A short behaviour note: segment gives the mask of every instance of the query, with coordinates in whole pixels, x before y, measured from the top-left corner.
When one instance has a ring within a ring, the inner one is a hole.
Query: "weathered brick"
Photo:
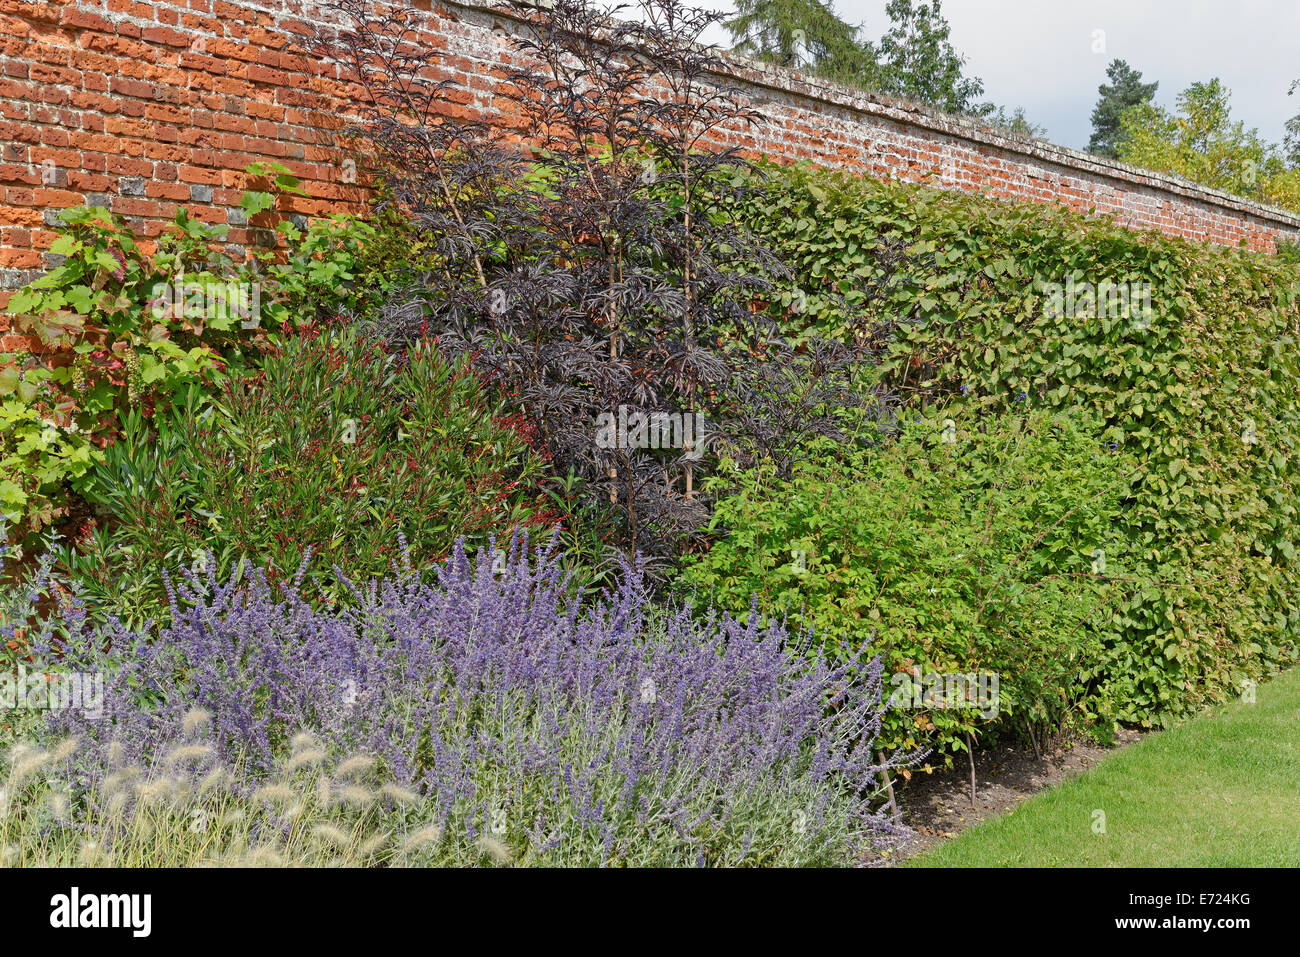
[[[154,237],[182,202],[203,219],[231,224],[231,242],[257,242],[237,204],[247,163],[270,158],[292,164],[310,198],[294,198],[289,208],[303,216],[359,207],[361,188],[338,182],[338,164],[347,152],[335,136],[354,112],[362,90],[337,65],[308,51],[305,42],[320,21],[321,0],[252,5],[243,0],[101,0],[96,4],[0,0],[0,177],[4,226],[0,231],[0,285],[13,270],[40,268],[55,210],[83,202],[109,202],[143,234]],[[749,93],[764,123],[751,129],[738,125],[717,129],[706,144],[787,162],[803,159],[860,173],[1113,215],[1124,226],[1257,249],[1273,249],[1279,236],[1300,236],[1300,218],[1205,194],[1199,189],[1046,144],[1034,143],[908,104],[808,82],[796,75],[733,61],[728,82]],[[495,123],[506,141],[526,149],[527,125],[507,93],[509,71],[529,66],[524,55],[510,50],[504,35],[516,27],[505,12],[488,13],[477,0],[462,6],[413,0],[436,21],[420,40],[439,54],[434,71],[456,83],[443,102],[445,114]],[[42,178],[43,159],[54,162],[54,176]]]

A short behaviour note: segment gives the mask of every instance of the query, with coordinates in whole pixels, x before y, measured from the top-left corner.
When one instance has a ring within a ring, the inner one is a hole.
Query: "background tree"
[[[831,65],[839,69],[861,60],[866,51],[858,42],[857,29],[839,18],[830,3],[823,0],[736,0],[736,15],[724,23],[731,35],[734,50],[757,59],[787,67],[820,72]]]
[[[984,88],[981,80],[963,75],[964,60],[950,43],[950,27],[943,15],[940,2],[917,3],[912,0],[891,0],[886,10],[891,25],[879,42],[861,39],[862,28],[841,20],[829,0],[737,0],[737,15],[727,22],[735,51],[855,87],[910,99],[941,110],[969,114],[1015,133],[1040,138],[1047,130],[1028,120],[1022,107],[1012,111],[988,102],[976,103]]]
[[[976,113],[985,121],[1014,133],[1031,138],[1042,138],[1046,136],[1047,132],[1046,128],[1029,120],[1023,107],[1016,107],[1013,111],[1009,111],[1002,107],[991,104],[984,104]]]
[[[1286,171],[1277,147],[1260,138],[1258,131],[1231,117],[1230,93],[1217,77],[1206,82],[1194,83],[1178,95],[1175,113],[1150,104],[1133,107],[1122,115],[1119,158],[1125,162],[1182,177],[1205,186],[1248,197],[1276,202],[1269,180]]]
[[[866,45],[875,64],[873,83],[881,92],[908,98],[938,109],[954,113],[968,113],[979,109],[976,102],[985,89],[979,78],[964,76],[965,58],[959,55],[950,41],[950,26],[942,14],[940,0],[920,4],[912,0],[889,0],[886,10],[892,25],[878,43]]]
[[[1152,104],[1159,82],[1143,83],[1141,72],[1133,68],[1122,59],[1113,59],[1105,72],[1110,82],[1101,84],[1098,88],[1100,97],[1091,115],[1093,130],[1088,146],[1090,152],[1117,160],[1123,133],[1121,123],[1123,114],[1134,107]]]
[[[1283,145],[1286,163],[1293,170],[1300,169],[1300,113],[1288,120],[1285,125],[1286,133]],[[1292,83],[1288,91],[1289,96],[1293,95],[1300,86],[1300,78]]]
[[[1285,125],[1285,134],[1281,149],[1281,159],[1286,168],[1282,171],[1269,176],[1262,183],[1261,198],[1268,203],[1292,210],[1300,210],[1300,114],[1289,119]],[[1288,89],[1288,95],[1293,95],[1300,86],[1300,80],[1295,80]],[[1294,251],[1290,255],[1297,255]]]

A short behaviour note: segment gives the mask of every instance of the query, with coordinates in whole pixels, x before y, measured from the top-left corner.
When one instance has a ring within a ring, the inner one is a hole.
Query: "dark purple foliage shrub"
[[[599,603],[583,605],[571,598],[552,543],[529,556],[526,539],[514,541],[504,564],[485,551],[472,563],[461,548],[439,569],[437,584],[424,584],[409,568],[358,590],[356,607],[315,611],[292,584],[274,590],[258,572],[235,584],[192,579],[174,594],[173,622],[153,644],[122,629],[110,639],[118,664],[106,678],[103,719],[91,720],[66,711],[56,727],[102,748],[115,739],[143,765],[172,746],[186,713],[198,707],[212,714],[208,733],[221,761],[242,764],[252,787],[288,754],[290,737],[306,729],[337,750],[377,755],[386,773],[426,795],[430,818],[456,839],[496,838],[516,852],[559,863],[808,863],[852,859],[898,833],[877,810],[883,770],[872,752],[882,713],[880,661],[833,665],[776,625],[693,615],[689,606],[661,612],[649,605],[641,568],[629,567]],[[91,652],[78,667],[112,668]]]
[[[510,1],[524,29],[507,37],[515,65],[494,91],[518,114],[527,154],[504,131],[464,119],[459,87],[445,72],[437,20],[403,6],[378,8],[362,0],[335,0],[339,29],[323,27],[312,53],[338,63],[358,85],[362,121],[351,129],[361,162],[388,187],[382,202],[408,220],[421,248],[436,250],[436,266],[402,280],[403,293],[367,322],[397,344],[426,327],[446,354],[468,358],[528,419],[561,475],[572,472],[588,502],[621,518],[628,553],[650,555],[657,571],[700,538],[710,510],[698,486],[723,457],[747,463],[771,458],[784,472],[809,436],[841,434],[842,422],[827,410],[851,405],[879,417],[887,404],[859,376],[871,350],[810,335],[788,342],[765,307],[791,272],[730,213],[756,188],[736,185],[751,168],[737,147],[713,148],[715,134],[746,129],[762,119],[740,91],[722,82],[727,66],[706,35],[726,14],[689,7],[680,0],[645,0],[635,8],[593,0]],[[623,414],[636,418],[685,414],[692,430],[614,442],[598,438],[601,418]],[[879,274],[893,274],[895,263],[878,257]]]

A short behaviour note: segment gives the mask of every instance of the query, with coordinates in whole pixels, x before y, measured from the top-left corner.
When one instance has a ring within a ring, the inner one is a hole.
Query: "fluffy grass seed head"
[[[72,736],[62,739],[52,753],[51,760],[55,762],[65,761],[69,758],[76,752],[79,742],[77,738]]]
[[[341,778],[364,773],[374,766],[376,759],[367,755],[353,755],[341,762],[336,770],[336,777]]]
[[[392,833],[385,830],[370,837],[361,843],[358,850],[360,855],[363,859],[369,858],[385,845]]]
[[[346,848],[350,842],[348,833],[335,825],[324,823],[320,823],[313,828],[312,833],[321,840],[338,848]]]
[[[198,791],[198,795],[202,797],[219,788],[227,781],[228,773],[224,768],[218,767],[208,773],[199,784]]]
[[[190,736],[207,727],[211,719],[210,713],[202,709],[196,708],[186,713],[182,722],[182,729],[185,736]]]
[[[110,854],[97,842],[90,839],[82,843],[77,856],[77,865],[84,867],[105,865],[111,862]]]
[[[411,834],[406,840],[404,846],[407,851],[415,851],[439,843],[442,836],[442,828],[436,824],[431,824]]]
[[[245,863],[252,867],[285,867],[285,860],[275,847],[267,845],[259,845],[251,850],[246,856]]]
[[[510,850],[503,842],[493,837],[485,835],[478,838],[477,845],[482,852],[499,864],[506,865],[511,864],[512,856]]]
[[[302,750],[297,750],[287,759],[284,765],[284,772],[290,774],[302,768],[315,766],[325,759],[327,752],[318,748],[307,748]]]
[[[418,803],[420,799],[419,795],[415,792],[411,790],[392,783],[385,783],[381,789],[381,793],[386,797],[398,804],[413,805]]]
[[[266,803],[287,804],[298,796],[291,788],[278,784],[271,784],[260,788],[253,796],[255,801]]]
[[[374,793],[363,787],[352,785],[341,785],[334,791],[340,801],[358,807],[364,807],[370,805],[375,799]]]
[[[20,758],[15,762],[11,771],[10,780],[13,785],[20,784],[50,761],[52,756],[47,752],[42,750],[26,749]]]
[[[191,744],[189,745],[182,745],[172,749],[164,756],[167,764],[192,763],[204,760],[212,755],[212,748],[205,744]]]

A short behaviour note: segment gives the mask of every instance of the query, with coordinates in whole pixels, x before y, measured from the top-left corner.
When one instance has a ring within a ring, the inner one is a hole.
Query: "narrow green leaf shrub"
[[[535,484],[545,466],[489,400],[477,378],[463,366],[446,365],[430,341],[418,343],[400,356],[346,328],[321,334],[316,330],[276,340],[259,367],[233,376],[214,406],[192,400],[167,417],[128,416],[121,438],[87,476],[83,493],[110,522],[104,530],[61,554],[67,570],[84,583],[91,605],[111,607],[133,621],[165,611],[162,569],[206,568],[211,550],[221,574],[239,574],[241,561],[266,567],[273,578],[292,579],[309,552],[325,593],[337,600],[348,593],[332,575],[335,564],[353,581],[385,573],[399,557],[399,536],[403,534],[420,568],[445,556],[459,535],[481,545],[491,533],[528,525],[549,526],[561,516],[548,510]]]
[[[943,399],[961,430],[981,415],[1011,409],[1021,394],[1031,407],[1053,410],[1084,409],[1101,419],[1104,437],[1141,464],[1117,525],[1151,578],[1180,584],[1154,593],[1120,617],[1115,681],[1127,683],[1117,702],[1122,719],[1150,726],[1239,692],[1243,684],[1297,660],[1297,437],[1300,427],[1300,267],[1267,256],[1126,230],[1108,222],[1038,205],[1010,204],[914,186],[891,184],[801,168],[767,170],[766,190],[735,210],[797,273],[787,290],[805,306],[798,310],[769,305],[788,327],[847,335],[847,315],[822,293],[834,288],[867,312],[905,318],[880,370],[886,384],[921,406]],[[882,242],[900,243],[913,255],[883,287],[863,250]]]
[[[1105,679],[1114,656],[1104,624],[1149,589],[1133,576],[1132,548],[1125,542],[1118,523],[1132,462],[1069,417],[1037,413],[993,417],[957,430],[947,414],[903,417],[897,437],[878,450],[842,449],[827,443],[786,482],[763,469],[747,474],[717,506],[712,527],[720,536],[707,553],[693,558],[683,572],[683,583],[701,590],[701,598],[738,613],[749,609],[752,595],[761,612],[816,630],[823,644],[848,655],[867,645],[882,656],[901,696],[920,707],[897,708],[888,716],[881,741],[886,748],[934,745],[946,756],[965,748],[967,733],[1053,730],[1070,720],[1094,721],[1102,734],[1109,733],[1117,686]],[[976,710],[918,696],[912,684],[930,674],[998,674],[997,696]]]

